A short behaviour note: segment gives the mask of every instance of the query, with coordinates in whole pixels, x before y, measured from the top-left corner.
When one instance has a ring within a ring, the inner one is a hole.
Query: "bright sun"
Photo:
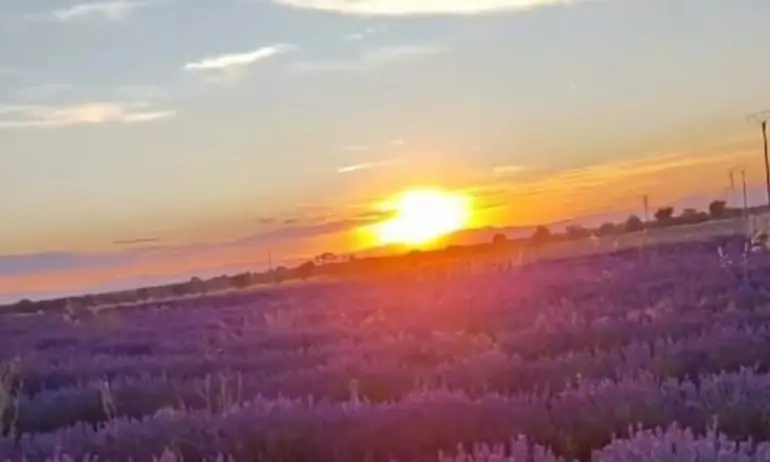
[[[423,245],[463,228],[468,224],[471,213],[471,207],[469,198],[459,194],[450,193],[435,189],[419,189],[405,192],[383,205],[385,211],[394,213],[393,217],[374,226],[373,229],[380,244],[396,244]]]

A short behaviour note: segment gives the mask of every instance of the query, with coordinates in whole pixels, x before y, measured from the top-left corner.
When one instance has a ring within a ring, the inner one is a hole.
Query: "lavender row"
[[[331,363],[353,350],[370,359],[390,358],[408,366],[428,366],[470,357],[479,352],[478,337],[465,333],[441,333],[437,332],[405,333],[381,337],[337,331],[342,337],[335,343],[318,346],[307,339],[304,348],[299,340],[294,350],[276,351],[249,347],[249,337],[226,338],[219,349],[205,353],[131,356],[89,355],[79,354],[53,362],[48,358],[33,357],[24,363],[23,377],[25,393],[35,393],[45,390],[52,390],[88,381],[143,375],[185,378],[202,377],[211,373],[229,371],[248,373],[258,370],[266,374],[277,374]],[[602,318],[589,322],[578,316],[559,322],[553,322],[512,333],[506,332],[491,333],[489,338],[508,354],[527,358],[589,348],[611,349],[633,341],[646,341],[661,337],[680,338],[702,332],[714,323],[729,326],[738,326],[748,323],[760,324],[770,320],[770,311],[747,312],[729,311],[720,313],[700,312],[683,315],[659,304],[644,311],[630,311],[621,318]],[[302,339],[302,333],[296,333],[298,340]]]
[[[0,457],[18,460],[24,456],[29,462],[46,459],[60,449],[78,459],[89,454],[112,460],[149,460],[171,446],[189,460],[215,457],[219,454],[230,454],[237,460],[339,461],[388,460],[433,460],[437,451],[459,442],[463,443],[504,441],[510,434],[526,434],[536,443],[551,447],[556,453],[569,458],[587,459],[593,451],[606,445],[614,434],[622,434],[633,422],[648,427],[665,426],[676,421],[701,433],[717,416],[722,430],[731,437],[764,440],[770,433],[770,376],[746,369],[739,372],[701,376],[697,382],[668,379],[662,382],[649,375],[623,378],[619,380],[584,381],[561,393],[525,393],[510,397],[491,394],[475,399],[456,393],[432,391],[411,395],[398,402],[375,404],[356,402],[342,404],[314,403],[303,400],[257,400],[215,415],[202,411],[163,411],[139,420],[113,419],[97,429],[84,425],[60,430],[54,433],[25,436],[19,440],[7,439],[0,441]]]
[[[701,462],[767,462],[770,458],[770,443],[766,442],[753,443],[748,441],[737,441],[717,432],[715,427],[708,429],[705,435],[699,435],[689,429],[674,424],[665,429],[644,430],[640,428],[630,432],[629,438],[613,438],[609,444],[600,450],[594,451],[591,457],[591,462],[616,462],[649,461],[690,462],[694,460]],[[526,437],[521,435],[510,439],[508,444],[475,443],[471,445],[458,444],[454,452],[449,455],[443,451],[438,452],[438,462],[565,462],[565,458],[555,455],[550,449],[540,445],[530,445]],[[184,456],[176,449],[167,448],[158,456],[153,456],[152,462],[185,462]],[[234,457],[220,454],[212,459],[203,459],[203,462],[238,462]],[[77,462],[74,458],[66,454],[57,454],[46,462]],[[87,455],[82,458],[82,462],[92,462],[98,459],[91,455]],[[103,462],[117,462],[111,460],[99,459]]]
[[[122,307],[118,313],[101,313],[88,319],[92,332],[67,328],[66,323],[27,318],[18,325],[1,326],[3,339],[11,339],[16,344],[47,352],[53,347],[60,349],[77,344],[82,336],[89,353],[119,352],[133,349],[119,342],[134,342],[134,351],[152,354],[199,350],[209,335],[223,327],[234,331],[243,330],[254,333],[261,327],[272,327],[265,316],[291,313],[282,323],[296,331],[315,326],[358,326],[378,314],[378,326],[384,329],[427,326],[445,330],[459,327],[486,330],[491,326],[514,330],[531,325],[539,315],[560,319],[576,311],[589,318],[622,313],[627,310],[643,308],[669,298],[677,309],[707,305],[724,305],[739,298],[740,291],[719,264],[716,254],[707,257],[699,256],[697,266],[668,258],[661,264],[641,264],[618,257],[590,260],[585,263],[551,263],[524,273],[473,276],[465,274],[452,285],[445,280],[404,283],[328,287],[322,292],[305,288],[279,291],[270,298],[264,295],[236,306],[215,306],[212,299],[205,299],[200,306],[164,309],[165,305],[142,311]],[[252,346],[262,349],[281,348],[281,336],[252,338]],[[167,336],[165,325],[173,325],[187,336]],[[72,331],[70,336],[58,334],[51,337],[50,331]],[[763,271],[757,271],[758,279],[763,279]],[[430,314],[443,313],[439,319]],[[770,261],[760,262],[767,268]],[[561,302],[570,299],[570,306]]]
[[[714,297],[729,300],[725,295],[736,290],[718,262],[717,254],[699,257],[696,265],[669,258],[655,264],[644,265],[622,258],[597,257],[580,264],[572,262],[551,263],[523,273],[474,276],[465,274],[457,279],[458,284],[447,284],[446,280],[413,282],[409,283],[356,285],[349,288],[338,285],[320,289],[300,288],[259,296],[249,303],[243,300],[237,305],[216,305],[217,298],[206,298],[193,307],[182,305],[170,309],[164,304],[149,305],[144,311],[138,311],[127,307],[119,308],[120,315],[107,321],[122,323],[119,329],[109,329],[112,335],[125,335],[127,341],[138,334],[147,337],[145,347],[151,349],[169,337],[161,327],[168,323],[196,337],[223,323],[235,328],[244,327],[247,320],[251,326],[265,325],[266,321],[259,316],[289,309],[295,311],[290,323],[294,328],[321,325],[328,325],[346,318],[354,322],[366,318],[375,311],[386,312],[390,326],[402,327],[411,323],[424,326],[426,320],[421,314],[438,311],[451,314],[440,319],[432,319],[432,323],[446,323],[448,327],[468,327],[468,317],[452,317],[460,306],[468,313],[482,312],[484,318],[491,315],[493,323],[509,322],[508,328],[530,324],[542,309],[554,310],[547,315],[560,315],[559,302],[568,298],[581,312],[605,315],[608,305],[620,306],[621,310],[645,307],[667,297],[673,298],[676,303]],[[3,338],[19,336],[31,338],[33,347],[46,348],[45,336],[63,325],[46,325],[38,319],[26,319],[24,328],[4,327]],[[191,348],[201,343],[183,340],[190,337],[175,336],[177,340]],[[60,347],[62,343],[73,339],[53,337],[52,343]],[[109,349],[109,345],[91,345],[97,353]],[[254,345],[266,348],[271,345],[255,338]],[[23,339],[12,338],[17,345],[24,344]],[[595,302],[605,298],[606,306]],[[42,325],[41,330],[35,331],[35,325]]]
[[[639,428],[630,432],[629,438],[614,438],[607,446],[594,452],[591,457],[592,462],[666,461],[675,462],[689,462],[695,460],[702,462],[767,462],[770,458],[770,443],[762,442],[755,444],[748,441],[737,441],[717,432],[716,426],[708,429],[705,434],[697,434],[689,429],[674,424],[665,429],[659,428],[646,430]],[[477,443],[468,448],[461,446],[452,455],[439,454],[439,462],[564,462],[564,459],[557,456],[548,448],[538,445],[531,446],[524,436],[512,438],[508,445],[498,444]],[[166,458],[170,457],[172,453],[166,452]]]
[[[678,378],[725,370],[736,370],[742,366],[751,365],[766,371],[770,354],[770,326],[716,326],[708,331],[678,340],[660,339],[650,342],[634,342],[621,349],[575,352],[566,355],[530,361],[508,356],[493,346],[484,352],[461,361],[443,363],[434,367],[406,368],[396,362],[371,362],[353,355],[344,363],[280,375],[250,374],[217,374],[204,379],[180,380],[147,377],[91,383],[19,398],[18,408],[8,409],[4,419],[8,427],[14,418],[16,431],[23,433],[46,432],[81,422],[95,424],[117,417],[139,417],[151,414],[162,408],[197,409],[219,412],[239,402],[256,397],[310,397],[340,402],[355,398],[376,402],[400,399],[417,388],[432,387],[459,390],[476,397],[488,392],[512,394],[540,389],[558,391],[582,380],[621,377],[645,372],[660,378]]]

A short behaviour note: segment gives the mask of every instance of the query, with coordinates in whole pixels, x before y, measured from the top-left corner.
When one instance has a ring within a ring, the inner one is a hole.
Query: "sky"
[[[605,211],[639,212],[641,194],[659,206],[695,197],[707,200],[725,195],[729,168],[746,168],[753,201],[764,201],[760,132],[746,114],[770,108],[770,64],[765,47],[770,41],[770,4],[765,0],[123,0],[89,3],[30,0],[3,5],[0,21],[0,299],[68,293],[265,266],[267,251],[278,261],[294,261],[326,251],[352,251],[364,245],[355,239],[355,229],[382,219],[372,204],[405,188],[428,185],[466,192],[477,200],[477,226],[530,225]]]

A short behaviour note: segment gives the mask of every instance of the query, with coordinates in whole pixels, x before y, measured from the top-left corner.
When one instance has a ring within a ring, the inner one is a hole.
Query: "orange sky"
[[[639,213],[642,194],[649,194],[652,207],[665,205],[680,198],[698,195],[704,197],[703,209],[709,199],[724,196],[728,182],[727,170],[737,167],[746,168],[749,181],[752,185],[761,185],[763,180],[762,158],[755,137],[746,135],[676,152],[663,152],[633,159],[599,164],[554,172],[530,170],[525,166],[508,166],[478,179],[455,182],[456,189],[474,197],[477,209],[473,220],[475,226],[500,225],[529,225],[600,212],[624,210]],[[0,293],[18,293],[22,291],[55,291],[84,290],[134,276],[183,275],[206,268],[252,266],[262,267],[266,266],[268,248],[272,251],[275,259],[309,257],[325,251],[345,252],[371,246],[372,242],[356,242],[355,219],[333,213],[366,213],[366,204],[375,202],[373,195],[371,201],[363,200],[357,205],[349,204],[345,207],[304,207],[323,225],[331,222],[331,226],[324,228],[311,221],[307,228],[295,237],[281,237],[284,231],[298,225],[280,223],[274,235],[263,244],[258,237],[238,243],[234,241],[195,246],[159,244],[157,249],[135,250],[129,247],[117,252],[117,262],[106,266],[85,267],[0,277]]]

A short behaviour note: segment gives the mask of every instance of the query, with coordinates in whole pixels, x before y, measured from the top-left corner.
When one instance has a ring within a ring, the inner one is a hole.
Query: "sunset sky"
[[[349,251],[364,245],[353,238],[355,228],[381,219],[371,204],[407,187],[435,185],[472,194],[477,203],[476,225],[529,225],[602,212],[636,212],[645,192],[657,206],[687,198],[724,196],[728,168],[745,166],[757,201],[763,200],[759,129],[746,121],[746,114],[770,107],[770,2],[762,0],[145,0],[77,4],[56,0],[5,1],[0,18],[0,299],[65,293],[263,266],[268,248],[281,260],[306,257],[322,251]]]

